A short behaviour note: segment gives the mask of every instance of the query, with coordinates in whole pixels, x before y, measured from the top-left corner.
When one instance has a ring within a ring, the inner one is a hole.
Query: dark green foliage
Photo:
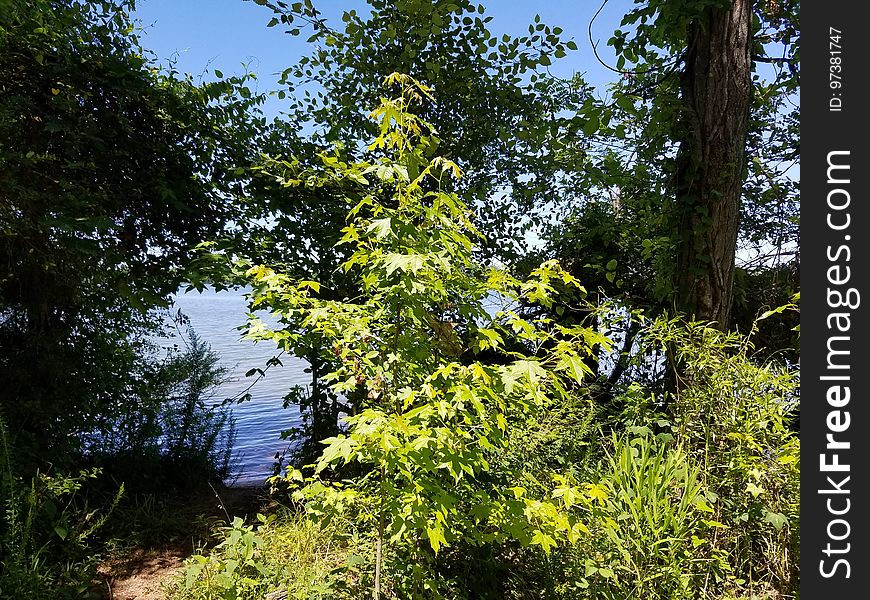
[[[100,474],[98,470],[82,471],[77,475],[69,476],[40,472],[30,477],[22,476],[8,445],[5,423],[0,419],[0,541],[0,600],[40,600],[44,598],[86,598],[100,558],[100,548],[95,539],[123,495],[123,486],[101,507],[94,508],[81,489]]]
[[[229,128],[223,126],[241,115],[241,103],[234,101],[237,80],[198,86],[174,73],[159,73],[143,54],[127,15],[128,3],[31,0],[8,0],[0,13],[0,314],[0,403],[10,424],[10,436],[23,461],[31,465],[63,464],[82,451],[81,434],[136,414],[135,400],[146,376],[141,362],[145,339],[156,331],[156,318],[146,311],[163,304],[183,279],[193,245],[223,229],[233,204],[227,201],[240,182],[229,166],[247,162],[248,143],[240,131],[246,121],[239,119]]]
[[[17,0],[4,10],[0,41],[0,71],[3,75],[2,115],[2,185],[5,269],[3,299],[38,325],[49,319],[61,298],[76,306],[83,287],[91,291],[100,283],[114,294],[148,307],[176,289],[189,247],[221,229],[228,210],[217,193],[231,190],[232,177],[215,158],[226,158],[233,150],[215,129],[221,124],[222,112],[208,105],[228,90],[219,85],[200,88],[185,79],[157,73],[138,46],[123,3],[46,2]],[[85,264],[91,268],[86,282],[79,277]]]
[[[733,319],[735,328],[743,332],[750,332],[755,324],[759,331],[752,336],[760,356],[796,364],[799,358],[799,327],[800,315],[796,309],[778,312],[759,322],[755,321],[761,314],[789,304],[800,289],[800,275],[798,261],[791,261],[779,265],[747,271],[737,269],[735,286],[735,299]]]
[[[227,369],[219,365],[219,356],[189,328],[185,337],[181,338],[185,348],[159,352],[156,348],[138,357],[141,370],[136,374],[138,385],[130,397],[126,397],[122,411],[101,415],[96,427],[83,435],[85,461],[101,466],[111,477],[124,482],[132,493],[194,488],[211,482],[221,482],[232,475],[232,450],[235,434],[234,420],[230,409],[213,396],[216,390],[226,377]]]
[[[315,131],[312,140],[322,148],[338,143],[350,159],[365,156],[365,148],[376,132],[366,113],[379,102],[382,80],[393,72],[405,73],[433,89],[439,101],[424,103],[419,115],[434,126],[437,132],[437,154],[457,162],[466,174],[462,181],[450,184],[476,212],[476,223],[489,237],[481,252],[512,261],[523,254],[524,234],[532,220],[542,217],[536,210],[553,197],[556,187],[560,144],[555,135],[553,116],[559,109],[557,97],[566,93],[564,87],[545,82],[543,73],[553,59],[565,56],[576,44],[563,38],[561,29],[541,23],[539,18],[529,26],[529,35],[514,36],[491,31],[485,7],[466,0],[404,0],[397,2],[370,0],[365,10],[344,10],[341,24],[325,21],[314,3],[259,2],[275,11],[275,22],[283,24],[292,35],[310,32],[309,42],[319,42],[318,49],[285,70],[283,77],[293,102],[292,114],[295,122],[310,121]],[[312,94],[305,86],[315,82],[323,91]],[[581,83],[574,92],[589,93]]]
[[[643,309],[649,314],[660,314],[665,307],[670,285],[660,274],[668,270],[662,259],[669,249],[669,240],[664,234],[660,208],[650,204],[648,197],[634,198],[627,194],[613,202],[588,202],[548,233],[549,248],[585,286],[596,292],[600,299],[617,299],[636,309]]]
[[[40,598],[86,588],[105,541],[92,536],[103,519],[92,507],[114,504],[120,483],[128,480],[132,494],[125,502],[135,504],[147,493],[228,476],[233,423],[226,409],[213,410],[204,403],[223,373],[206,344],[194,338],[188,351],[163,359],[150,341],[160,330],[163,317],[156,311],[185,278],[193,245],[222,231],[231,216],[244,173],[234,168],[250,161],[251,120],[245,112],[257,99],[244,100],[243,77],[199,86],[174,71],[158,72],[140,47],[127,12],[133,3],[124,1],[10,0],[0,3],[0,409],[8,425],[4,430],[3,529],[3,594]],[[113,523],[108,531],[125,531]]]

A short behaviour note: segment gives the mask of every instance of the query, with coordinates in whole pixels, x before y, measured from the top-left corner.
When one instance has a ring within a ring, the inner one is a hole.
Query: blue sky
[[[269,9],[247,0],[138,0],[135,15],[143,28],[141,39],[144,46],[154,52],[162,64],[174,57],[178,70],[209,79],[216,68],[226,75],[244,73],[243,63],[258,76],[260,91],[277,90],[277,74],[311,51],[305,35],[294,37],[284,33],[280,25],[269,29],[266,25],[273,15]],[[575,72],[584,73],[588,82],[602,89],[615,75],[601,66],[592,54],[587,28],[592,17],[601,5],[599,0],[550,0],[546,2],[531,2],[527,0],[480,0],[494,20],[488,25],[493,33],[523,35],[537,13],[547,25],[562,27],[564,40],[574,39],[579,49],[554,62],[549,72],[568,78]],[[612,56],[606,42],[626,11],[632,6],[631,0],[610,0],[594,23],[593,38],[601,41],[598,48],[603,58]],[[364,1],[314,0],[314,4],[331,21],[340,25],[341,12],[354,8],[360,11],[367,5]],[[278,104],[274,100],[266,107],[267,113],[274,113]]]

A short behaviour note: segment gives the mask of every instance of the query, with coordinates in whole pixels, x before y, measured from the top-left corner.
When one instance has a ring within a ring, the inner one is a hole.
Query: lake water
[[[284,355],[280,359],[283,365],[269,368],[262,379],[256,382],[249,391],[252,399],[233,406],[233,414],[236,418],[237,436],[234,452],[237,456],[235,485],[255,485],[271,475],[276,453],[282,453],[287,447],[287,442],[280,439],[281,432],[301,422],[297,406],[283,407],[283,399],[293,386],[310,384],[309,375],[303,372],[308,363],[298,358]],[[275,346],[268,342],[254,343],[243,338],[237,327],[246,323],[247,306],[242,291],[200,292],[194,291],[177,295],[173,312],[178,309],[188,316],[193,330],[221,356],[221,364],[230,370],[229,380],[219,388],[212,400],[216,402],[242,395],[257,377],[245,377],[245,373],[252,368],[265,369],[266,361],[277,354]]]

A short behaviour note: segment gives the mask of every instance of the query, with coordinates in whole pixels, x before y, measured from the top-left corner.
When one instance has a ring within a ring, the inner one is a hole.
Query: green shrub
[[[135,424],[140,423],[140,434],[134,435],[120,427],[120,433],[102,443],[100,436],[95,440],[89,460],[104,468],[103,483],[92,487],[92,494],[106,494],[99,489],[112,481],[123,481],[128,492],[107,528],[115,537],[114,543],[120,547],[134,545],[149,547],[193,537],[201,532],[192,531],[191,523],[195,521],[200,499],[213,497],[213,486],[221,486],[232,474],[232,450],[235,437],[235,426],[230,408],[216,403],[213,396],[228,372],[219,363],[219,356],[189,328],[183,350],[171,352],[159,365],[154,357],[154,374],[143,391],[140,412],[126,416],[123,427],[135,430]]]
[[[326,445],[312,469],[291,472],[288,479],[301,483],[295,498],[306,502],[307,513],[326,522],[336,518],[353,519],[373,534],[374,547],[359,575],[375,594],[437,598],[455,586],[439,575],[439,553],[450,547],[482,547],[515,539],[521,546],[537,545],[546,550],[584,534],[586,526],[565,509],[577,490],[569,477],[528,489],[516,484],[526,466],[497,460],[526,419],[543,417],[553,407],[569,401],[590,370],[584,361],[605,338],[584,326],[564,326],[544,316],[525,318],[518,313],[526,305],[551,308],[557,287],[581,298],[583,287],[554,261],[542,263],[522,282],[501,269],[483,267],[474,260],[473,249],[480,240],[467,207],[451,190],[461,172],[455,162],[432,156],[436,138],[430,126],[410,112],[429,98],[429,89],[408,77],[395,74],[386,79],[402,92],[373,111],[381,132],[372,145],[387,155],[371,163],[346,164],[331,154],[322,154],[323,168],[289,168],[286,185],[325,186],[339,180],[356,188],[346,194],[350,210],[342,241],[354,251],[341,268],[357,276],[362,291],[353,299],[334,300],[317,282],[298,281],[265,265],[245,266],[252,288],[252,310],[271,309],[281,324],[275,328],[252,319],[249,334],[256,339],[270,339],[290,353],[311,347],[313,338],[334,353],[334,370],[325,377],[334,392],[355,398],[345,432],[322,441]],[[353,471],[347,483],[335,480]],[[501,364],[492,364],[491,355],[501,356]]]
[[[142,372],[137,385],[128,392],[135,397],[134,408],[116,416],[104,417],[98,428],[88,433],[84,459],[91,464],[102,467],[106,475],[125,482],[131,494],[165,493],[169,490],[203,487],[209,482],[220,482],[230,477],[233,464],[232,450],[235,439],[235,422],[230,408],[215,401],[214,394],[229,372],[220,363],[220,356],[189,327],[182,350],[172,349],[161,357],[156,347],[140,357]]]
[[[81,493],[83,485],[99,475],[99,470],[82,471],[76,476],[52,475],[38,472],[27,482],[16,473],[13,456],[7,443],[5,426],[0,420],[0,501],[3,513],[0,517],[0,598],[17,600],[84,597],[88,593],[100,559],[100,545],[94,536],[104,525],[123,494],[123,485],[106,507],[94,510]]]
[[[285,589],[291,599],[334,598],[330,583],[332,570],[344,563],[346,544],[334,528],[325,529],[299,514],[284,509],[269,516],[257,515],[258,522],[255,526],[246,524],[236,517],[230,525],[220,528],[217,533],[219,542],[210,552],[202,552],[188,559],[183,573],[167,586],[167,595],[173,600],[208,600],[220,598],[254,599],[260,600],[268,593]]]
[[[724,524],[701,550],[724,557],[732,569],[730,573],[712,573],[709,582],[709,589],[723,589],[726,585],[755,592],[771,588],[782,594],[797,594],[799,579],[799,529],[800,447],[798,435],[791,429],[790,423],[797,406],[799,380],[796,372],[777,362],[757,362],[749,338],[735,334],[724,334],[695,324],[682,327],[660,322],[652,332],[662,340],[675,340],[686,369],[685,376],[688,382],[668,408],[673,434],[684,446],[703,475],[705,488],[715,496],[713,519]]]
[[[649,356],[648,349],[672,347],[681,364],[681,386],[666,405],[653,387],[631,382],[617,401],[622,412],[602,426],[620,434],[612,441],[590,442],[586,479],[597,480],[592,516],[583,516],[594,534],[581,538],[576,546],[558,549],[549,557],[525,556],[527,575],[549,586],[545,598],[683,598],[702,599],[776,597],[796,597],[799,583],[799,440],[789,426],[798,393],[797,375],[778,363],[756,361],[749,338],[736,334],[725,334],[705,326],[661,319],[646,325],[644,346],[637,354]],[[603,460],[595,459],[602,447],[608,450]]]

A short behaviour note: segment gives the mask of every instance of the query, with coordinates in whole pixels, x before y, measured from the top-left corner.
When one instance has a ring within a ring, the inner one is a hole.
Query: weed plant
[[[38,472],[27,480],[19,475],[8,443],[5,424],[0,419],[0,502],[2,506],[0,517],[0,598],[11,600],[41,600],[47,598],[78,598],[87,597],[101,557],[97,534],[104,526],[123,495],[123,485],[106,505],[95,510],[82,492],[83,486],[100,475],[98,470],[81,471],[76,476]]]

